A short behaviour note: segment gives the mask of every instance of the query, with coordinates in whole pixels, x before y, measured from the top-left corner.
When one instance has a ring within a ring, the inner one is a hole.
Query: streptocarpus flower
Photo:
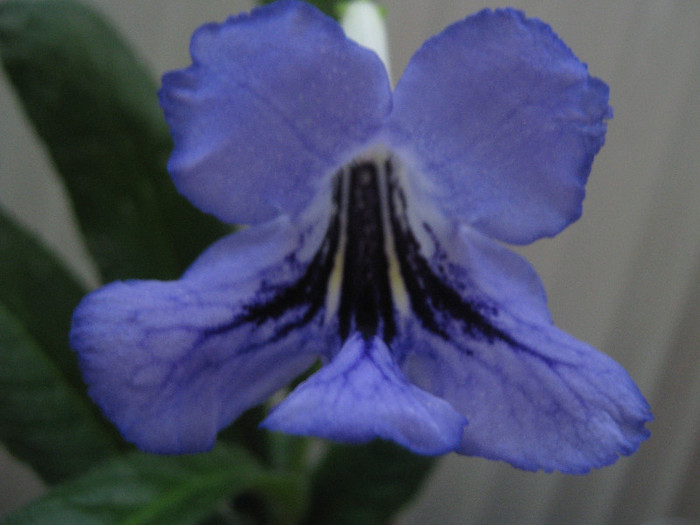
[[[76,310],[71,335],[91,395],[127,438],[146,451],[181,454],[211,448],[218,431],[297,377],[320,358],[323,366],[289,394],[262,423],[268,429],[355,443],[383,437],[423,454],[461,453],[503,460],[521,468],[578,473],[614,462],[619,454],[631,454],[648,435],[649,407],[626,372],[614,361],[553,326],[538,276],[526,262],[496,241],[522,244],[557,233],[580,216],[586,178],[606,132],[608,90],[545,24],[514,10],[483,11],[450,26],[419,48],[392,94],[385,68],[375,54],[347,39],[338,25],[305,3],[282,1],[195,31],[191,46],[192,66],[164,75],[161,102],[176,145],[168,166],[177,188],[198,207],[230,223],[247,223],[250,227],[211,246],[176,282],[132,281],[112,283],[90,294]]]

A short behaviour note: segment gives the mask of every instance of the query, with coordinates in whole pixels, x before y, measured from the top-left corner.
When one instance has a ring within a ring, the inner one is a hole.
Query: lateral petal
[[[214,444],[217,431],[226,426],[245,410],[259,403],[308,368],[325,348],[324,333],[321,329],[323,313],[302,297],[295,303],[280,301],[279,292],[299,278],[308,264],[306,252],[313,251],[316,234],[303,237],[312,241],[312,250],[300,244],[299,232],[282,219],[275,223],[254,227],[224,239],[205,252],[181,280],[172,282],[146,281],[115,282],[88,295],[75,310],[70,338],[71,346],[77,351],[89,394],[128,439],[144,451],[159,453],[188,453],[206,450]]]
[[[377,55],[347,39],[336,22],[308,4],[285,0],[231,18],[222,24],[207,24],[196,31],[191,41],[192,66],[164,75],[160,97],[174,140],[175,147],[168,166],[176,186],[193,204],[226,222],[251,224],[265,221],[282,214],[295,215],[305,208],[334,170],[352,157],[378,130],[391,105],[391,92],[386,70]]]
[[[553,236],[580,216],[587,178],[595,155],[603,145],[606,128],[605,120],[612,115],[608,102],[608,87],[600,80],[589,75],[587,69],[547,25],[511,9],[493,11],[485,10],[452,25],[425,43],[414,55],[395,89],[394,108],[388,124],[388,140],[424,177],[424,187],[450,217],[468,222],[486,234],[507,242],[525,244],[543,236]]]
[[[441,276],[460,299],[453,297],[443,301],[428,298],[427,305],[435,311],[431,318],[439,322],[439,331],[433,330],[418,319],[407,319],[394,344],[407,378],[421,388],[447,401],[469,420],[458,452],[506,461],[522,469],[582,473],[614,462],[619,456],[631,454],[649,434],[644,425],[652,419],[648,404],[626,371],[610,358],[556,328],[549,320],[543,298],[532,293],[532,287],[537,284],[536,275],[522,259],[478,234],[463,229],[460,247],[450,249],[451,258],[460,253],[467,265]],[[458,266],[453,258],[450,266]]]
[[[650,433],[643,427],[651,418],[648,405],[627,373],[611,359],[553,327],[522,325],[510,335],[517,343],[471,339],[458,344],[450,344],[427,333],[413,333],[414,344],[423,344],[423,350],[409,354],[403,366],[405,374],[420,387],[448,401],[470,421],[458,452],[507,462],[522,469],[583,473],[615,462],[619,456],[632,454]]]
[[[416,452],[429,455],[447,453],[458,447],[466,419],[455,411],[449,404],[408,383],[392,358],[390,350],[382,340],[376,337],[368,340],[356,333],[346,341],[340,353],[332,361],[301,384],[279,405],[275,408],[263,423],[267,429],[302,435],[312,435],[342,442],[363,443],[376,438],[392,440]]]

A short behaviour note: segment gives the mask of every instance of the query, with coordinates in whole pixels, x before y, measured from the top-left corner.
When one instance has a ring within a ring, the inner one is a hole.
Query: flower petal
[[[539,237],[556,234],[580,216],[585,184],[595,155],[603,145],[606,128],[605,119],[611,116],[608,100],[608,87],[600,80],[589,76],[585,64],[581,63],[547,25],[511,9],[493,11],[486,10],[450,26],[427,42],[412,58],[395,90],[394,109],[389,121],[388,140],[426,179],[426,188],[451,217],[467,221],[488,235],[511,243],[528,243]]]
[[[222,25],[208,24],[195,31],[191,45],[192,67],[164,75],[160,98],[176,146],[169,162],[169,170],[178,189],[197,206],[227,222],[236,223],[257,223],[285,214],[294,215],[307,206],[323,180],[375,135],[391,106],[391,92],[386,70],[375,54],[347,39],[338,24],[309,5],[294,1],[281,1],[226,20]]]
[[[536,275],[522,259],[480,235],[463,228],[460,247],[452,249],[450,256],[461,253],[468,264],[444,277],[462,299],[466,314],[462,316],[455,300],[450,301],[450,310],[432,317],[441,321],[440,333],[432,332],[415,320],[409,321],[393,346],[400,356],[402,370],[416,385],[447,401],[470,421],[458,452],[503,460],[523,469],[582,473],[614,462],[620,454],[632,454],[649,434],[643,425],[652,419],[647,403],[624,369],[611,359],[553,326],[549,320],[543,298],[529,290],[539,285]]]
[[[425,332],[413,334],[412,344],[423,345],[423,349],[408,356],[403,367],[405,374],[420,387],[448,401],[470,421],[458,452],[507,462],[522,469],[583,473],[615,462],[619,456],[632,454],[649,435],[643,424],[651,419],[648,406],[637,388],[623,369],[611,359],[553,327],[534,327],[523,325],[509,335],[519,343],[514,345],[501,340],[490,342],[474,339],[452,345]]]
[[[217,431],[232,422],[241,412],[263,400],[309,367],[325,347],[320,327],[323,313],[312,309],[307,299],[300,295],[297,302],[280,302],[278,291],[294,281],[305,266],[307,246],[300,246],[298,233],[282,220],[229,236],[216,244],[197,261],[181,280],[172,282],[134,281],[112,283],[88,295],[75,311],[71,333],[71,345],[77,352],[90,395],[128,439],[145,451],[160,453],[186,453],[206,450],[213,445]],[[305,239],[315,240],[318,235],[308,235]]]
[[[447,403],[408,383],[396,365],[386,344],[379,338],[365,339],[357,333],[347,340],[338,356],[294,390],[268,417],[263,423],[266,428],[301,435],[311,435],[344,442],[363,443],[376,438],[390,439],[421,454],[439,454],[451,451],[458,447],[466,420]]]
[[[551,314],[548,309],[546,294],[540,278],[529,262],[519,255],[468,226],[464,225],[452,232],[454,236],[443,242],[440,248],[446,255],[448,260],[460,262],[451,269],[463,268],[461,275],[469,280],[469,286],[476,290],[476,294],[488,298],[488,304],[497,309],[505,309],[518,318],[537,323],[552,324]]]

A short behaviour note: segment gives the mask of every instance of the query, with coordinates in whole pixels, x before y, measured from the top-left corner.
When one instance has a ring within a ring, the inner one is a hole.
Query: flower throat
[[[345,340],[354,329],[368,338],[377,335],[381,329],[383,339],[389,341],[395,336],[396,332],[390,275],[390,265],[386,247],[391,249],[390,231],[385,231],[387,224],[385,216],[387,212],[388,185],[392,174],[392,161],[388,158],[382,162],[367,160],[352,163],[339,172],[337,182],[340,192],[335,192],[342,231],[340,238],[339,254],[343,262],[335,271],[342,272],[339,309],[340,336]]]
[[[312,322],[325,322],[318,317],[323,312],[326,322],[337,317],[339,335],[343,341],[358,332],[366,338],[378,336],[389,344],[398,333],[397,314],[413,316],[429,331],[446,340],[454,336],[455,328],[463,335],[489,340],[500,339],[512,345],[518,345],[493,325],[489,318],[499,315],[496,307],[464,298],[452,287],[442,269],[435,270],[422,252],[420,244],[410,226],[407,214],[407,199],[396,172],[401,167],[398,160],[389,155],[375,155],[358,159],[342,167],[335,175],[332,192],[332,210],[323,241],[301,275],[285,285],[264,286],[256,301],[244,307],[243,313],[232,320],[206,332],[205,337],[222,333],[247,323],[263,326],[268,320],[277,320],[276,328],[266,343],[281,339],[294,330]],[[296,254],[289,254],[289,265],[297,266]],[[432,237],[431,227],[424,222],[419,225]],[[436,250],[442,249],[434,238]]]

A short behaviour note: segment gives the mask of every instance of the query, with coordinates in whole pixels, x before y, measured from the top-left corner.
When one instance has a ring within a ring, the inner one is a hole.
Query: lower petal
[[[304,246],[298,244],[299,233],[281,219],[275,223],[243,231],[219,242],[202,255],[180,281],[132,281],[112,283],[88,295],[75,311],[70,338],[72,347],[78,352],[81,368],[91,396],[127,439],[145,451],[159,453],[186,453],[206,450],[214,444],[217,431],[226,426],[245,410],[261,402],[310,366],[322,350],[324,343],[319,314],[307,318],[302,301],[273,316],[251,316],[250,311],[269,299],[271,291],[292,279],[303,261]],[[288,261],[290,252],[296,256],[292,264]]]
[[[424,288],[411,295],[412,316],[404,315],[398,338],[391,344],[403,372],[411,382],[448,402],[468,420],[458,452],[503,460],[523,469],[580,473],[612,463],[621,455],[631,454],[649,434],[645,427],[651,416],[647,403],[624,369],[610,358],[556,328],[551,322],[541,284],[535,272],[525,260],[470,228],[435,230],[434,246],[423,246],[427,254],[432,253],[423,266],[417,265]]]
[[[386,344],[379,338],[365,339],[357,333],[347,340],[338,356],[294,390],[270,415],[263,424],[266,428],[301,435],[312,435],[342,442],[363,443],[378,438],[392,440],[416,452],[429,455],[446,453],[458,447],[466,420],[447,403],[408,383],[394,361]]]
[[[583,473],[615,462],[619,456],[633,453],[650,434],[643,426],[652,419],[647,403],[632,380],[620,365],[608,357],[551,325],[531,325],[515,321],[499,337],[475,339],[454,337],[449,341],[417,328],[403,343],[407,347],[421,350],[408,353],[401,367],[408,378],[422,388],[448,401],[470,421],[457,452],[505,461],[522,469]]]

